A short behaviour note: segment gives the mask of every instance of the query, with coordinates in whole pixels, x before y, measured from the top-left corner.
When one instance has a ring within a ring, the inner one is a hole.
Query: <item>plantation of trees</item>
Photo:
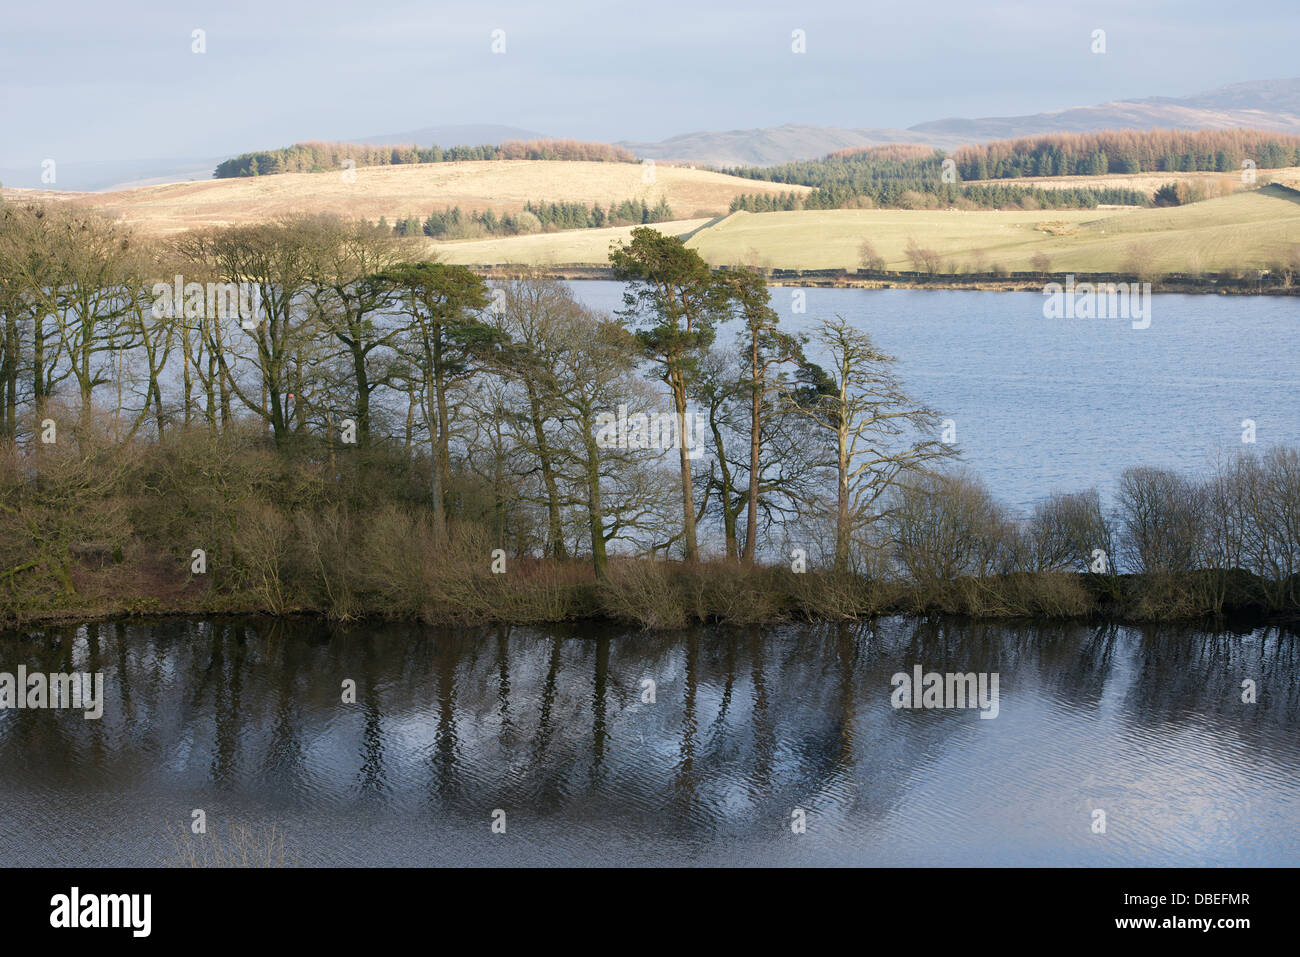
[[[1151,206],[1151,199],[1142,191],[1115,187],[1053,189],[1007,185],[960,185],[923,182],[896,182],[870,192],[860,193],[849,187],[833,187],[816,190],[803,198],[793,194],[744,194],[733,198],[730,211],[766,212],[805,209],[856,208],[867,206],[885,208],[940,208],[955,207],[971,209],[1023,208],[1030,209],[1089,209],[1104,205]]]
[[[521,212],[498,214],[490,210],[465,213],[458,206],[432,212],[422,222],[418,217],[410,216],[399,220],[392,228],[393,234],[399,236],[423,235],[444,240],[476,238],[484,236],[509,236],[533,233],[613,226],[640,225],[671,221],[674,213],[662,197],[654,207],[639,199],[627,200],[604,207],[597,203],[590,205],[572,202],[528,202]]]
[[[311,141],[273,150],[247,153],[219,163],[214,173],[215,179],[301,172],[316,172],[339,169],[349,159],[358,167],[483,160],[562,160],[604,162],[637,162],[636,157],[624,149],[607,144],[564,139],[538,139],[529,141],[508,141],[499,145],[459,146],[444,148],[434,145],[426,149],[415,145],[380,146],[348,143]]]
[[[1081,134],[1055,134],[960,147],[953,154],[961,179],[976,179],[1184,171],[1241,172],[1243,162],[1249,161],[1262,170],[1300,165],[1300,136],[1248,129],[1189,131],[1169,130],[1133,131],[1109,131]]]
[[[835,152],[821,159],[764,167],[734,168],[726,172],[746,178],[814,187],[813,191],[802,198],[792,193],[774,196],[747,194],[734,198],[731,211],[767,212],[780,210],[876,207],[887,208],[941,208],[951,206],[967,208],[1094,208],[1099,205],[1150,206],[1150,200],[1143,191],[1123,188],[1098,188],[1048,189],[1001,185],[965,185],[959,180],[974,178],[963,173],[959,163],[950,182],[944,182],[944,153],[919,146],[893,146]]]
[[[1056,134],[961,147],[953,154],[955,182],[943,182],[944,153],[917,144],[842,150],[822,158],[767,167],[742,167],[725,170],[738,177],[814,187],[805,197],[746,195],[734,198],[731,209],[761,212],[796,209],[825,209],[870,206],[886,208],[932,208],[954,206],[969,208],[1094,208],[1099,205],[1150,206],[1151,198],[1139,190],[1114,187],[1053,190],[1003,185],[963,185],[963,181],[1021,177],[1084,176],[1161,171],[1241,171],[1248,160],[1261,170],[1300,165],[1300,137],[1258,130],[1235,129],[1191,131],[1113,131],[1085,134]]]

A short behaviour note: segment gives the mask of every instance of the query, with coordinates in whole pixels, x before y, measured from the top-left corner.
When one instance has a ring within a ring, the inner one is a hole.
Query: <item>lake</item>
[[[1108,625],[978,624],[887,618],[874,623],[648,633],[597,626],[436,630],[390,624],[340,628],[303,620],[165,620],[46,629],[0,636],[0,671],[103,671],[106,703],[100,721],[71,710],[0,710],[0,865],[143,865],[178,861],[195,808],[203,810],[212,836],[235,824],[276,826],[289,863],[347,865],[1300,865],[1300,649],[1295,634],[1274,627],[1220,632]],[[893,675],[927,671],[998,675],[997,716],[986,720],[977,708],[895,708]],[[1257,702],[1242,703],[1242,681],[1256,682]],[[343,703],[343,682],[355,682],[356,702]],[[504,812],[505,833],[493,833],[494,812]]]
[[[1251,447],[1261,451],[1274,444],[1300,445],[1300,391],[1297,387],[1300,298],[1160,295],[1151,298],[1150,327],[1135,330],[1130,319],[1047,319],[1042,294],[943,290],[878,290],[772,287],[771,299],[785,329],[806,332],[817,318],[842,315],[900,361],[897,368],[912,396],[952,419],[967,468],[985,481],[1000,501],[1023,509],[1054,491],[1080,491],[1094,486],[1109,496],[1123,468],[1135,465],[1161,466],[1192,472],[1209,468],[1218,458]],[[586,281],[572,283],[581,301],[606,311],[621,308],[622,283]],[[1256,423],[1256,445],[1241,443],[1245,418]],[[728,328],[719,334],[719,344],[731,345],[735,333]],[[804,312],[794,311],[802,294]]]

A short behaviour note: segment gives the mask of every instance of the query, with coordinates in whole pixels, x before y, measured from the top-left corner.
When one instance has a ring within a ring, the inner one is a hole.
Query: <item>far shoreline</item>
[[[1048,283],[1065,283],[1070,276],[1076,286],[1087,283],[1096,285],[1149,283],[1152,294],[1172,294],[1300,297],[1300,283],[1288,286],[1276,280],[1270,282],[1265,278],[1237,277],[1208,273],[1198,277],[1173,274],[1146,279],[1121,273],[1012,273],[1004,277],[992,273],[926,274],[922,273],[833,269],[816,270],[760,269],[770,287],[790,287],[878,290],[897,289],[920,290],[957,290],[991,292],[1042,292]],[[567,281],[618,281],[611,267],[583,264],[529,265],[472,264],[468,267],[489,281],[512,279],[526,274]]]

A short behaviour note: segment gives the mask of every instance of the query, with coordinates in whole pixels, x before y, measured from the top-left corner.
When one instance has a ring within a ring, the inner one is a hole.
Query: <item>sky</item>
[[[944,117],[1014,115],[1149,95],[1184,95],[1235,82],[1295,76],[1300,17],[1297,0],[1268,0],[1236,5],[1198,0],[1069,0],[717,2],[713,0],[531,0],[527,2],[187,0],[5,0],[0,34],[0,167],[38,166],[45,157],[68,163],[171,157],[218,157],[310,139],[354,139],[430,126],[495,123],[595,141],[656,140],[691,131],[741,129],[796,123],[853,127],[903,127]],[[1106,54],[1089,51],[1094,29],[1106,30]],[[803,30],[807,52],[792,52],[794,30]],[[202,30],[206,51],[194,53],[194,30]],[[493,31],[503,31],[504,52],[493,52]]]

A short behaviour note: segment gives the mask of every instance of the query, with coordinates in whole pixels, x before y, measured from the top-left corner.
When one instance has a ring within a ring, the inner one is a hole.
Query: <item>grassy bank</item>
[[[402,557],[418,563],[397,581],[378,582],[371,574],[340,581],[324,568],[319,576],[295,574],[242,587],[222,586],[174,570],[135,549],[115,563],[78,562],[71,574],[74,591],[32,602],[6,595],[0,628],[129,617],[238,615],[315,616],[330,620],[390,620],[461,626],[495,623],[544,624],[593,619],[668,631],[702,623],[753,625],[798,621],[845,621],[890,614],[945,614],[987,619],[1162,621],[1209,621],[1229,618],[1262,621],[1300,621],[1300,608],[1278,609],[1267,599],[1267,582],[1245,572],[1156,576],[1045,572],[953,580],[936,589],[816,569],[799,574],[777,565],[748,569],[718,559],[693,565],[653,559],[614,560],[608,577],[598,582],[586,562],[526,559],[514,561],[506,574],[497,574],[464,560],[450,562],[402,550]]]
[[[315,614],[334,620],[373,618],[460,625],[490,622],[537,623],[599,618],[665,630],[700,622],[751,624],[796,620],[843,620],[889,613],[942,613],[993,618],[1113,618],[1142,621],[1254,615],[1283,619],[1300,618],[1300,577],[1294,526],[1300,458],[1290,449],[1238,460],[1200,483],[1150,468],[1125,472],[1117,512],[1107,514],[1093,493],[1052,496],[1025,519],[1009,515],[975,480],[940,475],[900,490],[887,520],[855,540],[850,567],[837,570],[809,534],[802,554],[774,541],[754,568],[714,555],[692,564],[658,556],[614,556],[603,578],[582,558],[544,558],[492,531],[492,507],[472,472],[454,476],[459,518],[440,534],[431,520],[428,461],[375,449],[363,455],[324,457],[313,446],[285,453],[252,428],[221,436],[185,432],[160,442],[91,440],[95,433],[32,453],[13,451],[0,458],[0,626],[19,627],[42,622],[139,615],[256,613],[274,615]],[[1098,564],[1094,544],[1112,557]]]

